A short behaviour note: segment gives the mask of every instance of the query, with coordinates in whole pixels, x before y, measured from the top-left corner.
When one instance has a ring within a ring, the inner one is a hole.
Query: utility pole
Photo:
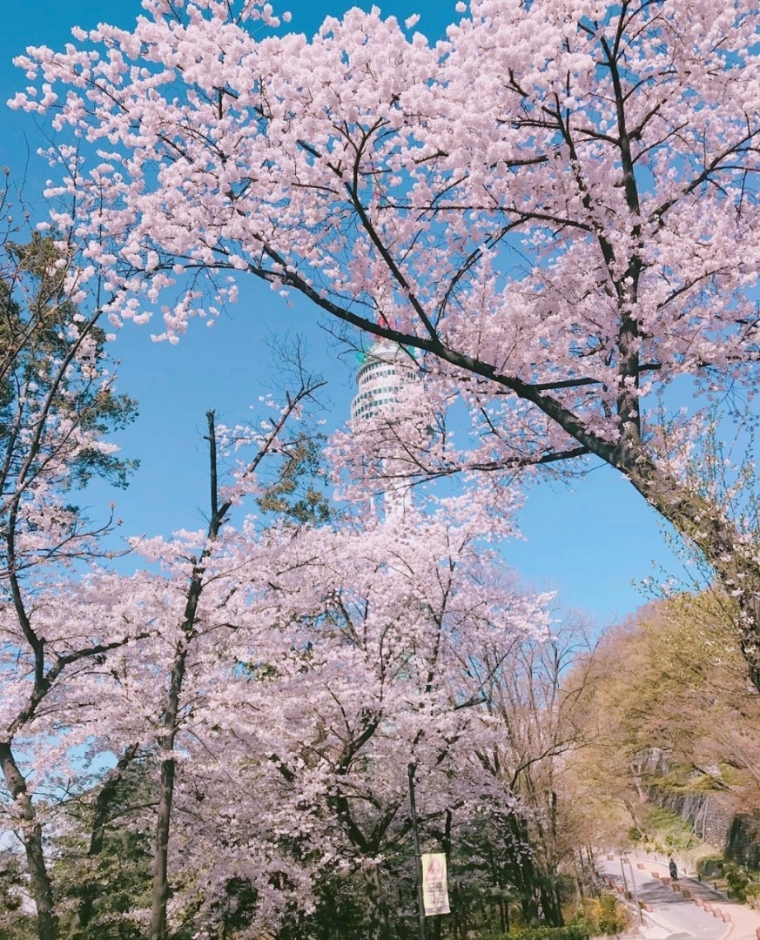
[[[420,850],[415,798],[414,777],[416,768],[415,763],[409,763],[408,772],[411,818],[414,849],[417,881],[417,900],[418,912],[419,940],[426,940],[424,905],[423,893],[421,855]]]

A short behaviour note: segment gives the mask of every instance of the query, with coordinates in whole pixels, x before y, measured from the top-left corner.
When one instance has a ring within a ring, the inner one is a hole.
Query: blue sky
[[[119,388],[140,401],[140,419],[119,439],[127,456],[140,458],[142,466],[126,493],[106,494],[97,489],[86,500],[96,512],[103,502],[115,498],[125,534],[168,534],[174,529],[199,527],[207,491],[205,451],[201,437],[205,411],[215,407],[224,422],[246,417],[249,406],[273,385],[272,356],[267,345],[274,334],[301,333],[307,339],[314,368],[329,380],[330,427],[337,427],[348,417],[356,359],[350,354],[342,356],[302,301],[289,310],[268,289],[248,282],[241,291],[241,300],[211,331],[198,324],[177,346],[150,343],[150,329],[128,326],[118,340],[116,354],[122,359]],[[606,467],[599,467],[571,489],[562,484],[543,485],[532,492],[521,519],[526,540],[507,547],[505,555],[531,584],[559,590],[562,604],[586,609],[602,626],[633,610],[645,600],[632,583],[653,574],[653,561],[676,574],[679,568],[666,546],[655,515],[627,483]],[[43,130],[29,116],[7,109],[4,102],[25,84],[24,74],[10,62],[29,45],[64,46],[74,24],[88,29],[101,20],[128,28],[140,11],[139,0],[4,0],[0,50],[0,166],[10,166],[14,180],[24,179],[24,197],[41,216],[44,212],[41,194],[49,169],[35,153],[44,143]],[[379,4],[384,14],[405,18],[413,13],[422,14],[417,28],[433,40],[442,37],[454,13],[455,0],[397,0]],[[281,8],[293,12],[290,28],[312,34],[326,15],[338,15],[358,3],[345,0],[285,0]]]

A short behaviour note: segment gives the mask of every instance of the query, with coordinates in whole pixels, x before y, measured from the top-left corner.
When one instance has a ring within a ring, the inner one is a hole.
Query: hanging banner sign
[[[422,854],[421,859],[423,878],[423,901],[425,917],[450,913],[447,880],[447,872],[446,855],[442,853],[432,853],[428,854]]]

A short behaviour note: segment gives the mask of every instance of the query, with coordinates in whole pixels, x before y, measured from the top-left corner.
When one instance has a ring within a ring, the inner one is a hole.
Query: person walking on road
[[[678,873],[677,866],[675,862],[672,857],[669,860],[669,868],[670,878],[674,881],[678,880]]]

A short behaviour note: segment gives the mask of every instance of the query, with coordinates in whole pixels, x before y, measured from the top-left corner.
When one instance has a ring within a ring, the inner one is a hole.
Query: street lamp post
[[[635,877],[631,860],[627,857],[625,857],[625,861],[627,861],[631,872],[631,881],[633,892],[634,900],[638,911],[639,919],[641,926],[644,923],[642,909],[639,901]],[[623,862],[623,857],[621,857],[621,869]]]
[[[629,893],[628,886],[624,866],[624,857],[621,853],[620,860],[621,872],[622,876],[625,894],[627,899]]]

